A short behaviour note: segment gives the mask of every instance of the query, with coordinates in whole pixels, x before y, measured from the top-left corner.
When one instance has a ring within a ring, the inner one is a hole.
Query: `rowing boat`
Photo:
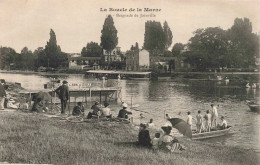
[[[228,128],[221,130],[215,130],[210,132],[194,133],[192,135],[192,139],[195,140],[205,139],[217,137],[226,135],[228,132],[229,134],[229,132],[231,128],[231,126],[228,126]]]
[[[252,112],[255,112],[260,113],[260,104],[248,104],[249,107]]]

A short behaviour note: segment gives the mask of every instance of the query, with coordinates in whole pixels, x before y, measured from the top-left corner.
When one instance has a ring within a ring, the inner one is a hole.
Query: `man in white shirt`
[[[213,104],[211,104],[212,110],[212,119],[211,117],[212,129],[213,127],[213,123],[216,129],[217,126],[217,124],[218,112],[216,106]]]
[[[187,118],[187,122],[190,126],[191,130],[192,128],[192,115],[191,117],[190,112],[187,112],[188,116]]]
[[[149,123],[147,123],[148,128],[153,127],[154,127],[153,118],[152,120],[151,118]]]
[[[221,116],[222,124],[221,122],[220,129],[226,129],[227,127],[227,122],[228,121],[224,120],[224,116]]]
[[[196,124],[197,128],[197,132],[200,133],[201,133],[201,132],[203,125],[202,118],[203,118],[201,114],[201,112],[199,109],[197,116],[196,114],[197,123]]]
[[[110,108],[108,108],[109,104],[110,103],[105,102],[104,104],[104,108],[101,109],[102,115],[103,116],[109,118],[113,117],[112,116],[111,111],[110,113]]]

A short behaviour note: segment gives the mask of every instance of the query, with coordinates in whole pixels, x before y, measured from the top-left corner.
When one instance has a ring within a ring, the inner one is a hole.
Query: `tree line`
[[[199,70],[206,70],[206,68],[217,68],[221,67],[234,68],[248,68],[255,65],[255,57],[259,55],[259,36],[252,32],[252,24],[248,18],[236,18],[232,27],[227,30],[217,27],[200,28],[194,31],[192,36],[187,43],[177,43],[173,45],[171,51],[167,50],[171,47],[173,37],[172,32],[166,20],[162,26],[160,22],[152,21],[145,22],[144,43],[142,48],[148,50],[151,55],[168,56],[173,56],[184,59],[194,67]],[[45,47],[46,48],[40,47],[33,52],[24,47],[20,53],[16,53],[14,49],[7,47],[0,47],[0,68],[2,69],[6,66],[10,66],[15,69],[28,70],[32,70],[40,66],[56,68],[68,66],[68,54],[62,52],[60,47],[57,43],[55,32],[51,29],[50,32],[50,38]],[[102,52],[104,48],[111,56],[111,51],[117,46],[118,42],[117,31],[112,16],[108,15],[105,20],[101,31],[100,44],[93,42],[89,42],[86,46],[82,48],[81,53],[82,57],[102,57]],[[118,69],[123,69],[124,64],[113,62],[109,58],[108,62],[104,62],[104,58],[99,64],[103,66],[114,67]],[[121,52],[122,59],[126,59],[125,58]],[[132,46],[129,51],[133,51],[133,46]]]
[[[29,70],[34,70],[41,66],[53,68],[64,67],[68,66],[68,54],[62,52],[60,47],[57,43],[55,32],[51,29],[50,32],[50,38],[46,45],[45,44],[45,48],[41,47],[38,48],[33,52],[26,47],[23,48],[20,53],[17,53],[13,48],[7,47],[0,47],[0,69],[6,69]]]

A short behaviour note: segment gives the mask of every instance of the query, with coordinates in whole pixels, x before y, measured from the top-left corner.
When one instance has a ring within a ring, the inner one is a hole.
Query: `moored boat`
[[[252,112],[255,112],[260,113],[260,104],[248,104],[249,107]]]
[[[229,134],[229,132],[231,128],[231,126],[228,126],[228,128],[221,130],[214,130],[210,132],[194,133],[192,135],[192,139],[195,140],[205,139],[217,137],[226,135],[228,132]]]

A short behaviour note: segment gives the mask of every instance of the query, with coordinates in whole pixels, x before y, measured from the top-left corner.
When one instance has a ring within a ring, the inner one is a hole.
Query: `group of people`
[[[200,110],[199,110],[197,115],[196,116],[196,124],[197,132],[200,133],[203,131],[209,132],[213,129],[217,130],[218,129],[226,129],[227,127],[227,122],[224,117],[225,116],[221,116],[221,121],[223,121],[219,124],[217,124],[218,115],[218,111],[216,106],[213,104],[211,104],[212,109],[211,114],[209,110],[207,110],[205,115],[204,116],[202,115]],[[188,116],[187,117],[187,122],[190,126],[192,130],[192,119],[193,119],[190,112],[187,112]],[[203,118],[204,120],[206,122],[203,122]]]
[[[153,148],[151,149],[158,150],[162,150],[172,152],[176,152],[181,151],[186,149],[186,147],[179,143],[177,139],[171,135],[172,126],[164,126],[160,128],[164,131],[164,133],[161,137],[161,134],[158,132],[156,132],[153,139],[150,138],[149,130],[145,129],[147,128],[147,124],[140,124],[137,145],[144,147]],[[151,124],[151,121],[150,122]]]

